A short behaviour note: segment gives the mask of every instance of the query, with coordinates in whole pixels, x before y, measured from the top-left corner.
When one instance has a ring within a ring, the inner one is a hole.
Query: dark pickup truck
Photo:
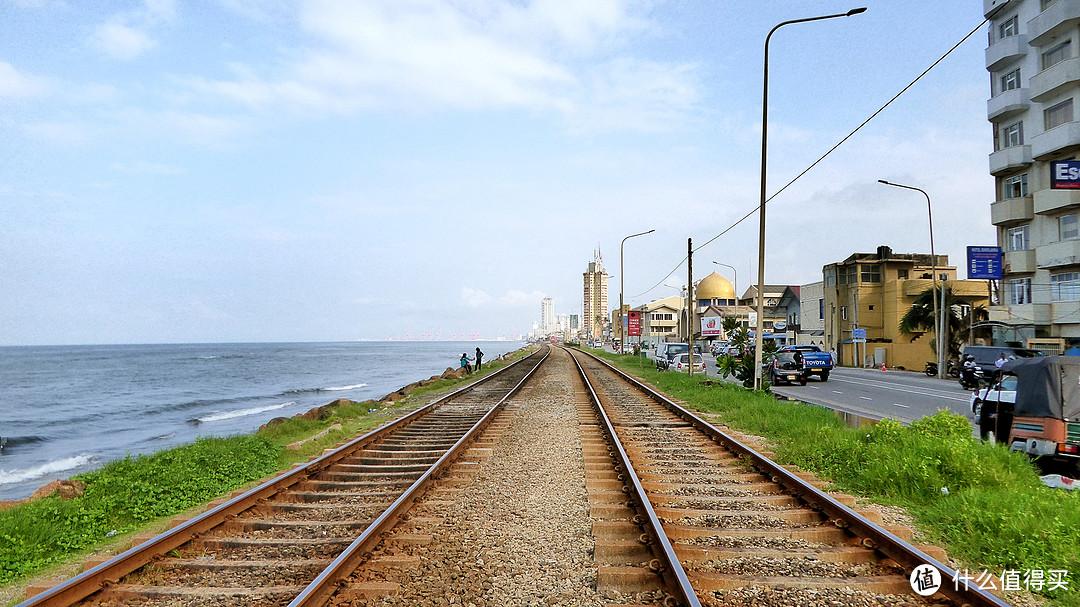
[[[832,362],[832,357],[830,353],[822,351],[820,347],[815,345],[789,345],[779,349],[780,352],[797,352],[801,354],[802,358],[802,377],[805,378],[815,374],[820,377],[821,381],[827,381],[829,374],[833,367]]]

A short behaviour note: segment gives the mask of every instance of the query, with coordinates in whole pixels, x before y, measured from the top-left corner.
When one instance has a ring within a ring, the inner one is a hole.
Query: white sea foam
[[[197,421],[203,423],[223,420],[246,416],[279,409],[296,404],[295,400],[268,406],[216,413],[203,417],[197,418]]]
[[[342,391],[355,389],[367,386],[367,383],[360,383],[351,385],[336,387],[330,387],[323,389],[326,391]]]
[[[0,484],[10,484],[30,480],[55,473],[73,469],[88,464],[93,460],[91,455],[79,455],[58,460],[27,469],[6,471],[0,469]]]

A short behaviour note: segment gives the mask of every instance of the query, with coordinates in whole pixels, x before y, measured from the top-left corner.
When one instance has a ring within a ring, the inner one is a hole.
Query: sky
[[[767,190],[772,195],[826,152],[982,22],[982,2],[909,0],[490,0],[132,0],[0,0],[0,345],[304,341],[517,336],[539,321],[542,297],[554,298],[556,314],[581,314],[582,274],[598,250],[610,275],[609,303],[617,306],[621,279],[631,306],[676,294],[687,281],[687,240],[693,240],[695,282],[716,269],[743,291],[757,280],[758,219],[755,210],[759,201],[764,39],[781,21],[868,8],[862,15],[784,26],[770,43]],[[987,169],[993,134],[986,117],[986,25],[847,142],[767,204],[765,282],[798,285],[820,281],[822,266],[886,244],[899,253],[930,252],[926,199],[918,192],[880,185],[880,178],[925,189],[932,198],[935,251],[963,270],[966,246],[997,244],[989,213],[995,187]],[[622,277],[619,246],[625,235],[656,230],[626,242]]]

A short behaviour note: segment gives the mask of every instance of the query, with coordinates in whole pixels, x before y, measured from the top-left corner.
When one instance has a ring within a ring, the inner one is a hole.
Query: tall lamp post
[[[938,378],[942,379],[946,370],[943,361],[943,331],[944,319],[939,312],[937,300],[937,285],[936,258],[934,247],[931,200],[927,192],[919,188],[890,182],[879,178],[878,182],[885,185],[917,191],[923,194],[926,198],[928,210],[930,245],[932,272],[932,293],[934,324],[937,355]]]
[[[736,307],[738,304],[738,300],[737,277],[737,272],[736,268],[730,265],[721,263],[714,260],[712,263],[729,268],[733,270],[733,274],[734,280],[733,286],[735,297]]]
[[[624,314],[624,278],[625,274],[623,264],[623,251],[626,240],[631,238],[648,234],[654,232],[655,228],[645,232],[630,235],[622,239],[620,246],[620,289],[619,312],[620,351],[620,353],[625,353],[625,324],[623,316]]]
[[[856,15],[866,11],[865,6],[842,13],[785,21],[773,27],[766,37],[764,54],[761,151],[760,197],[759,212],[759,237],[757,297],[757,322],[759,326],[755,327],[755,349],[754,390],[761,388],[761,378],[764,288],[766,179],[767,171],[767,145],[768,73],[768,59],[769,43],[774,32],[785,25]]]

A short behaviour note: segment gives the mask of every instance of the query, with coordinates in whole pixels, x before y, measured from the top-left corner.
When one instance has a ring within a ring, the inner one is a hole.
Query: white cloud
[[[39,96],[47,92],[49,85],[48,81],[43,78],[27,75],[18,71],[15,67],[8,63],[0,61],[0,99],[9,98],[29,98]]]
[[[522,4],[503,1],[439,3],[433,0],[389,0],[355,3],[315,0],[302,6],[300,25],[313,40],[284,71],[285,76],[270,78],[247,66],[231,65],[236,77],[230,80],[189,79],[193,88],[255,107],[284,106],[299,110],[344,113],[374,109],[387,109],[417,112],[522,108],[567,115],[580,130],[595,128],[647,131],[665,130],[684,123],[683,115],[694,110],[700,96],[696,65],[646,61],[619,55],[620,45],[611,41],[647,29],[643,21],[632,16],[622,1],[608,0],[571,5],[545,0]]]
[[[477,308],[488,305],[492,301],[492,297],[484,291],[466,287],[462,287],[460,291],[461,300],[464,305],[471,308]]]
[[[97,27],[91,39],[93,45],[114,58],[128,60],[136,58],[157,45],[157,41],[151,37],[149,30],[162,23],[170,21],[176,16],[173,0],[146,0],[143,8],[115,16],[105,23]]]

